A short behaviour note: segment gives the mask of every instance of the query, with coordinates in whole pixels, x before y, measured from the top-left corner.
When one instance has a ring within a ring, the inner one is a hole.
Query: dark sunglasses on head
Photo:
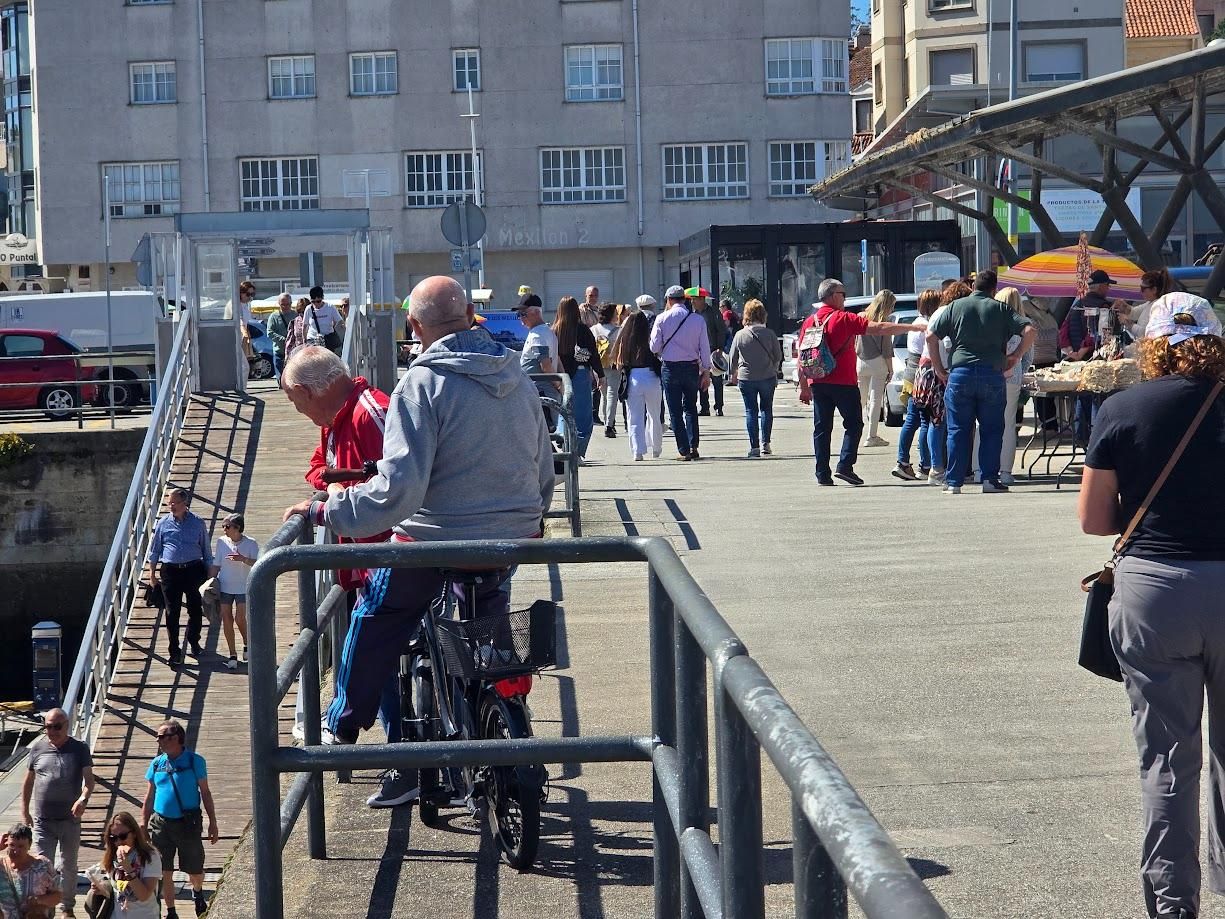
[[[114,842],[126,840],[131,836],[130,831],[126,831],[122,833],[110,834],[108,837],[109,841]]]

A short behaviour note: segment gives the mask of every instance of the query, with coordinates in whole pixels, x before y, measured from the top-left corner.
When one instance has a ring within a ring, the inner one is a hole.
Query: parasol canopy
[[[1032,296],[1063,297],[1078,297],[1078,260],[1081,276],[1088,276],[1083,268],[1086,249],[1091,270],[1105,270],[1114,281],[1107,296],[1141,300],[1140,283],[1142,270],[1128,260],[1100,248],[1089,246],[1068,246],[1036,254],[999,273],[998,282],[1000,288],[1015,287]]]

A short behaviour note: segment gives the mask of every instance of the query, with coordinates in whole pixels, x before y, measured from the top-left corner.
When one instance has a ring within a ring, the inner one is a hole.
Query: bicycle
[[[421,627],[402,653],[400,663],[400,692],[403,735],[419,741],[471,739],[518,739],[532,736],[531,713],[526,701],[536,673],[556,663],[554,603],[541,600],[524,610],[477,616],[476,588],[492,579],[502,580],[507,572],[442,569],[443,588],[422,619]],[[540,807],[547,794],[547,774],[541,765],[428,768],[419,770],[419,815],[425,826],[439,827],[439,808],[464,806],[478,818],[482,809],[503,858],[512,868],[525,872],[535,861],[540,831]],[[455,588],[462,587],[462,608]]]

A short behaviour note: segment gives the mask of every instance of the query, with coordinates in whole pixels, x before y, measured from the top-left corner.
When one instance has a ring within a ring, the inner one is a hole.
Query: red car
[[[56,332],[44,330],[0,329],[0,409],[42,409],[50,418],[58,420],[71,417],[76,408],[95,399],[97,387],[93,385],[81,385],[81,381],[90,379],[90,372],[82,369],[77,358],[80,348]]]

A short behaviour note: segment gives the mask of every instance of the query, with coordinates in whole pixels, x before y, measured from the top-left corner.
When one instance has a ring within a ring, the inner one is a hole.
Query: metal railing
[[[581,537],[581,511],[578,480],[579,458],[577,452],[577,431],[573,409],[573,389],[570,375],[562,373],[536,373],[528,375],[542,389],[541,400],[546,409],[557,414],[565,423],[560,425],[562,439],[561,450],[554,453],[555,462],[561,462],[565,505],[560,508],[551,508],[545,515],[546,519],[566,519],[570,521],[571,537]],[[545,395],[543,390],[552,384],[560,385],[561,390],[557,397]]]
[[[146,435],[133,472],[133,477],[102,574],[64,700],[73,735],[93,745],[93,728],[109,687],[119,655],[120,643],[139,582],[160,505],[162,487],[168,477],[178,437],[190,401],[194,321],[188,313],[179,319]]]
[[[279,530],[251,571],[248,589],[251,654],[249,680],[256,913],[263,919],[284,919],[282,853],[304,805],[308,811],[307,838],[311,858],[327,857],[322,774],[352,769],[423,768],[648,760],[653,768],[655,919],[765,919],[765,878],[762,829],[761,751],[765,752],[790,791],[793,829],[794,911],[798,917],[846,917],[848,889],[870,919],[948,919],[946,915],[826,751],[797,716],[685,568],[668,541],[657,537],[316,546],[305,518],[296,517]],[[402,567],[472,567],[645,561],[648,565],[651,703],[651,735],[636,735],[320,746],[319,664],[314,647],[344,604],[338,587],[332,589],[316,609],[313,571],[325,568]],[[275,578],[290,571],[298,571],[300,634],[285,659],[276,664]],[[278,705],[297,678],[302,682],[306,711],[304,748],[279,746]],[[714,696],[719,845],[710,837],[707,664]],[[283,798],[280,779],[283,773],[297,773]]]

